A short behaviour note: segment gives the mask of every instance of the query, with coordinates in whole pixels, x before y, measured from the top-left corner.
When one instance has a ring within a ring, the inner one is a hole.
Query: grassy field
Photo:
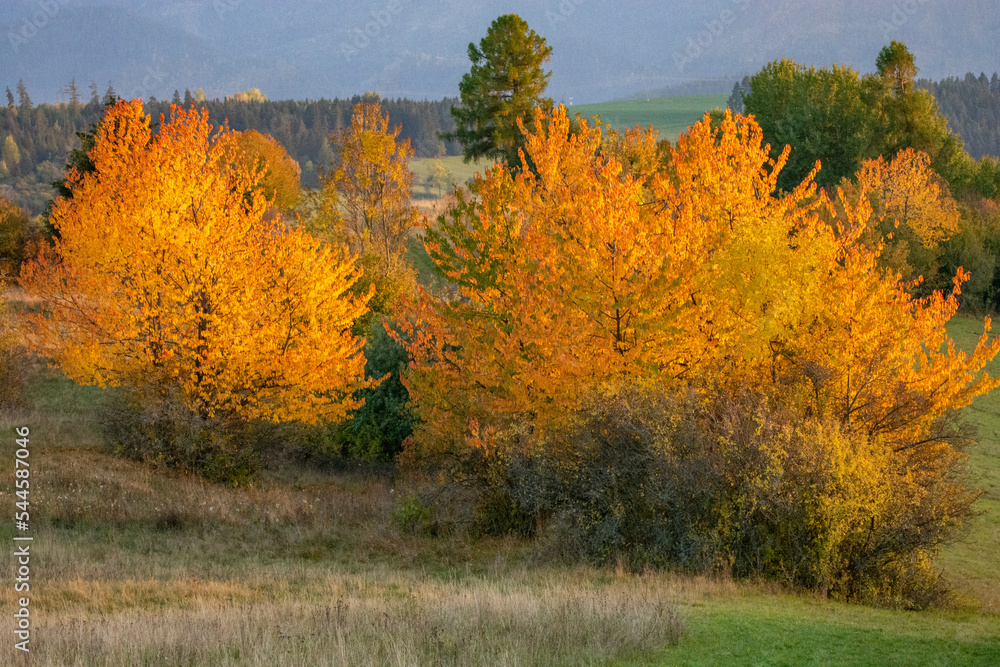
[[[475,173],[485,171],[486,163],[464,163],[462,156],[447,156],[442,158],[423,158],[410,160],[409,166],[414,175],[413,184],[413,191],[414,197],[428,199],[437,198],[446,191],[439,193],[437,189],[427,185],[427,179],[438,160],[444,165],[449,174],[448,182],[463,185],[472,178]]]
[[[971,483],[983,492],[976,505],[980,514],[971,520],[966,535],[944,551],[939,561],[957,589],[980,601],[984,609],[1000,615],[1000,389],[987,395],[979,397],[965,410],[965,414],[978,431],[979,442],[967,448],[972,476]],[[972,350],[983,329],[982,319],[957,317],[949,325],[949,331],[961,349]],[[986,369],[993,377],[1000,375],[1000,355]]]
[[[231,489],[110,456],[101,448],[94,413],[101,391],[72,384],[53,371],[39,366],[32,371],[27,408],[0,416],[9,441],[0,464],[0,501],[13,513],[13,426],[31,427],[32,575],[32,665],[546,665],[609,664],[632,665],[993,665],[1000,664],[1000,531],[1000,473],[1000,395],[981,398],[970,410],[984,441],[970,450],[971,462],[985,495],[966,539],[948,549],[941,561],[964,600],[957,609],[908,612],[847,605],[767,585],[657,572],[640,574],[556,564],[540,558],[525,540],[428,535],[408,530],[395,518],[407,492],[387,470],[324,471],[282,461],[251,488]],[[951,329],[962,346],[971,346],[982,323],[960,318]],[[0,664],[20,665],[7,624]],[[7,576],[0,598],[9,625],[16,595]],[[15,532],[10,520],[0,522],[0,539],[10,546]],[[0,556],[2,572],[13,572],[11,548]]]
[[[716,107],[725,107],[728,97],[727,93],[726,94],[700,95],[618,101],[569,107],[568,111],[572,114],[578,113],[586,117],[600,116],[603,122],[618,130],[638,125],[644,127],[652,125],[659,131],[661,137],[675,142],[679,133],[702,117],[704,113]]]

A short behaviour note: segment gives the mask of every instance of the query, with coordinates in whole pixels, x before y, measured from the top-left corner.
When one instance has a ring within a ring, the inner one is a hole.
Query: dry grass
[[[80,610],[44,615],[38,629],[36,664],[83,665],[189,664],[194,665],[447,665],[495,664],[502,665],[599,664],[677,642],[683,625],[659,579],[622,578],[594,590],[563,579],[519,584],[509,576],[442,582],[422,577],[387,573],[377,578],[330,575],[309,580],[308,590],[298,593],[279,580],[242,584],[194,581],[178,582],[175,591],[156,582],[136,583],[123,593],[137,605],[120,611]],[[167,595],[182,603],[150,611],[149,599]]]
[[[528,544],[515,539],[475,540],[455,535],[440,539],[406,533],[392,521],[401,493],[390,474],[321,472],[288,463],[265,474],[253,487],[233,489],[108,455],[99,444],[92,415],[98,393],[71,385],[52,371],[36,366],[30,409],[0,415],[0,431],[27,424],[31,429],[33,665],[127,665],[150,664],[223,665],[595,664],[654,651],[679,640],[683,624],[673,601],[689,583],[685,579],[527,566]],[[12,459],[0,460],[0,504],[12,498]],[[1,588],[0,604],[12,609],[16,595],[12,587]],[[11,550],[2,551],[0,566],[7,573],[13,566]],[[0,538],[9,541],[13,527],[0,523]]]

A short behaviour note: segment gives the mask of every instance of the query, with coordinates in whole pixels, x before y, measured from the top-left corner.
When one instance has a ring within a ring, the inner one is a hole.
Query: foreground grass
[[[661,138],[675,142],[679,134],[687,129],[693,123],[701,119],[704,113],[716,107],[725,107],[728,98],[727,94],[709,94],[660,98],[616,101],[596,104],[578,105],[568,108],[570,114],[578,113],[585,117],[600,116],[603,122],[618,130],[622,130],[638,125],[645,128],[652,124],[659,132]]]
[[[405,532],[393,520],[398,496],[392,476],[355,472],[327,473],[284,464],[269,472],[252,488],[231,489],[106,455],[99,445],[92,411],[100,393],[77,386],[46,371],[33,384],[29,397],[37,409],[3,417],[4,433],[26,423],[32,430],[32,665],[233,664],[287,665],[480,664],[598,664],[641,655],[679,640],[683,625],[674,603],[676,584],[669,579],[529,566],[526,545],[516,540],[437,539]],[[12,506],[12,461],[2,461],[0,497]],[[13,664],[17,657],[10,643],[0,648],[0,664]],[[14,587],[4,587],[0,596],[5,610],[15,607]],[[14,530],[9,521],[0,524],[0,538],[10,545]],[[14,566],[11,550],[4,550],[0,565],[8,573]]]
[[[903,612],[840,604],[802,597],[758,594],[709,599],[680,605],[686,621],[685,637],[676,647],[628,664],[741,665],[995,665],[1000,657],[1000,639],[995,616],[967,611]]]
[[[253,488],[231,489],[106,455],[100,445],[93,414],[101,392],[76,386],[50,371],[41,371],[32,379],[28,410],[0,418],[5,433],[25,423],[32,428],[32,605],[34,626],[32,665],[195,665],[636,664],[1000,664],[1000,619],[986,602],[997,581],[995,544],[979,523],[964,544],[953,546],[948,567],[969,602],[960,609],[913,613],[846,605],[767,586],[659,572],[639,574],[560,565],[539,559],[524,540],[417,535],[402,529],[393,518],[403,491],[391,474],[319,471],[285,463],[268,472]],[[0,500],[12,507],[12,456],[0,460]],[[979,471],[1000,461],[992,440],[972,460]],[[0,649],[0,664],[17,664],[10,641]],[[4,610],[13,608],[16,593],[7,585],[0,592]],[[11,545],[13,526],[0,521],[0,539]],[[12,572],[13,556],[6,548],[0,560],[4,572]],[[983,520],[996,516],[996,505],[987,505]]]

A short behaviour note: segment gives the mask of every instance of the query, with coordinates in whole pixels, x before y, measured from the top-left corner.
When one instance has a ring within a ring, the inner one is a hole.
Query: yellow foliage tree
[[[958,305],[953,292],[914,300],[899,284],[898,276],[877,266],[877,252],[858,241],[869,225],[870,207],[844,205],[847,217],[828,224],[830,203],[809,178],[791,192],[777,197],[777,178],[788,152],[773,161],[754,120],[727,114],[714,130],[708,116],[677,141],[666,169],[654,167],[655,136],[630,132],[604,147],[600,130],[582,121],[573,133],[564,108],[547,117],[537,114],[524,151],[536,167],[513,176],[502,167],[493,168],[451,212],[426,229],[426,250],[457,290],[456,298],[437,298],[425,293],[411,306],[409,324],[401,336],[412,357],[406,385],[425,424],[417,446],[431,449],[483,444],[481,429],[515,416],[540,421],[569,415],[594,394],[616,393],[622,386],[649,383],[668,388],[692,381],[765,389],[806,413],[825,413],[884,438],[900,451],[931,451],[920,443],[942,443],[933,433],[942,416],[998,384],[980,371],[1000,348],[985,336],[972,356],[956,352],[943,327]],[[627,170],[619,157],[630,156]]]
[[[267,96],[262,93],[259,88],[253,88],[243,92],[239,92],[225,98],[228,103],[228,101],[241,102],[264,102],[268,100]],[[201,93],[203,99],[205,94]],[[200,88],[198,92],[202,92]]]
[[[950,196],[942,178],[936,175],[930,165],[930,157],[925,153],[909,148],[900,151],[889,163],[882,157],[864,161],[857,175],[858,180],[862,187],[875,196],[875,215],[882,215],[901,226],[910,227],[923,247],[931,247],[949,239],[959,231],[959,214],[956,203]]]
[[[338,154],[337,161],[332,171],[324,175],[322,185],[326,233],[331,234],[342,231],[353,251],[360,255],[376,254],[389,263],[403,251],[408,232],[418,224],[418,212],[410,203],[413,176],[407,165],[413,154],[409,140],[397,141],[401,125],[390,130],[388,114],[383,115],[378,98],[367,97],[354,106],[350,127],[332,138],[331,145]]]
[[[351,258],[322,245],[306,232],[285,230],[280,222],[264,220],[267,201],[258,187],[261,172],[238,161],[239,135],[224,128],[213,132],[205,112],[174,107],[169,121],[162,119],[155,136],[139,100],[111,106],[97,132],[93,173],[68,175],[74,197],[57,199],[51,218],[59,234],[53,249],[24,267],[21,278],[29,296],[44,299],[43,312],[26,317],[31,347],[57,362],[68,376],[83,383],[130,386],[154,399],[176,394],[201,417],[313,421],[341,419],[358,405],[352,393],[364,385],[362,341],[350,333],[353,322],[365,313],[367,298],[346,295],[358,275]]]
[[[845,188],[853,200],[862,191],[871,203],[874,217],[878,224],[874,224],[864,240],[871,248],[882,242],[881,264],[897,271],[907,280],[920,277],[934,281],[939,273],[940,244],[956,235],[961,229],[960,213],[944,181],[931,168],[929,156],[925,153],[908,148],[900,151],[890,162],[881,157],[863,162],[856,176],[857,185],[847,184]]]

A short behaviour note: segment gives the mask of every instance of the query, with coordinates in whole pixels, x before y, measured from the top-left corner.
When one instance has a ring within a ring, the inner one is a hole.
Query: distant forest
[[[112,88],[100,100],[94,93],[89,102],[33,105],[24,86],[18,86],[16,94],[7,89],[7,104],[0,107],[0,196],[10,199],[32,214],[42,213],[51,194],[50,182],[61,177],[68,151],[79,146],[78,132],[89,131],[100,119]],[[272,135],[301,164],[303,185],[312,187],[318,184],[318,170],[333,158],[328,139],[330,134],[348,126],[353,105],[362,98],[304,101],[238,101],[233,99],[194,102],[208,110],[211,124],[218,125],[228,120],[229,127],[236,130],[252,129]],[[968,74],[964,78],[952,77],[936,82],[921,78],[916,85],[932,93],[952,130],[962,137],[967,152],[976,160],[984,155],[1000,156],[1000,75]],[[459,101],[455,97],[438,101],[382,100],[382,108],[388,112],[391,123],[401,125],[401,138],[409,138],[417,158],[461,154],[461,147],[455,142],[440,142],[436,134],[455,129],[449,109]],[[170,103],[190,104],[195,99],[187,90],[183,96],[178,92],[172,101],[148,101],[145,108],[154,118],[169,113]]]
[[[921,79],[916,82],[916,86],[929,91],[936,99],[940,112],[948,120],[950,129],[963,138],[965,150],[974,158],[978,159],[985,155],[1000,156],[1000,77],[995,71],[990,78],[983,72],[977,77],[970,72],[964,78],[950,77],[937,82]]]
[[[0,196],[10,199],[32,215],[43,211],[52,192],[50,181],[60,179],[68,152],[79,146],[78,132],[90,131],[100,120],[112,89],[101,100],[94,96],[88,103],[33,104],[23,85],[14,93],[7,91],[7,104],[0,107]],[[241,131],[251,129],[272,135],[301,164],[303,185],[317,186],[319,168],[328,165],[333,156],[328,139],[331,134],[349,126],[353,105],[362,98],[357,96],[350,99],[303,101],[259,101],[211,100],[193,103],[208,110],[211,124],[219,125],[227,121],[230,128]],[[388,113],[392,125],[401,124],[401,138],[409,139],[417,157],[430,157],[461,154],[461,147],[455,142],[439,142],[436,133],[454,130],[450,109],[459,100],[447,98],[439,101],[382,100],[382,109]],[[171,103],[189,104],[195,99],[187,92],[171,101],[147,101],[144,108],[155,120],[162,114],[169,116]]]

